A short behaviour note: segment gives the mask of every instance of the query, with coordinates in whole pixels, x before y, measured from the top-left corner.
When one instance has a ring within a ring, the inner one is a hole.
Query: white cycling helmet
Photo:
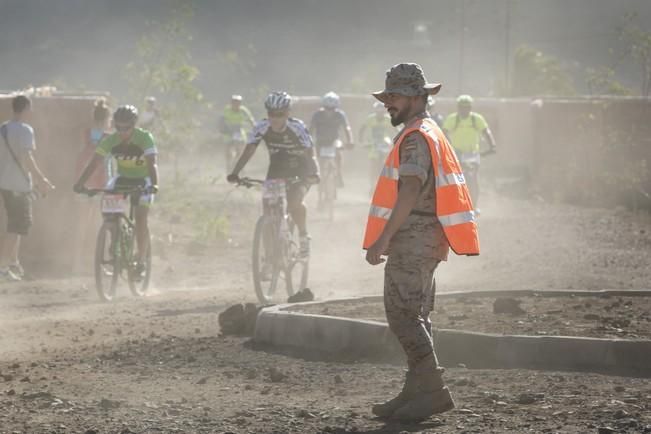
[[[340,99],[338,95],[334,92],[330,92],[326,93],[322,98],[322,103],[323,107],[327,108],[332,109],[339,107]]]
[[[270,111],[283,110],[287,110],[291,107],[292,99],[290,95],[286,92],[282,91],[277,91],[269,94],[265,101],[265,106],[266,110]]]

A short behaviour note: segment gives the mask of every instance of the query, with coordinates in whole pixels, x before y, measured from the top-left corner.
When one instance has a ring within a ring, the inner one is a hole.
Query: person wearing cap
[[[150,132],[154,130],[156,126],[160,121],[160,114],[159,110],[156,105],[156,98],[152,96],[148,96],[145,101],[145,108],[140,115],[139,123],[139,127]]]
[[[374,266],[386,261],[384,276],[384,304],[388,325],[397,338],[406,354],[408,368],[404,385],[400,393],[394,398],[372,407],[372,412],[379,417],[408,422],[422,420],[432,415],[454,409],[454,402],[442,378],[443,369],[439,365],[433,346],[432,329],[429,314],[433,310],[435,293],[434,272],[440,262],[447,259],[449,248],[461,255],[479,255],[477,228],[460,166],[445,136],[426,110],[428,96],[437,94],[442,86],[437,83],[428,83],[421,67],[413,63],[401,63],[387,71],[384,91],[372,93],[386,108],[394,126],[403,125],[403,130],[393,139],[393,145],[378,180],[373,197],[364,238],[367,262]]]
[[[317,152],[319,158],[328,158],[334,152],[337,171],[337,185],[340,189],[344,187],[344,181],[342,167],[342,149],[344,145],[349,149],[353,148],[354,144],[352,130],[346,114],[340,107],[340,97],[335,92],[331,91],[322,96],[322,105],[313,115],[310,122],[309,130],[314,138]],[[344,134],[346,142],[343,144],[340,138],[342,130]]]
[[[231,96],[231,101],[224,109],[219,121],[219,129],[222,136],[221,140],[224,150],[225,163],[227,172],[231,170],[236,157],[240,154],[244,147],[248,132],[255,124],[254,118],[248,108],[242,104],[243,96],[235,94]]]
[[[392,146],[392,138],[397,133],[397,129],[391,125],[391,119],[381,102],[377,101],[373,104],[373,112],[367,116],[359,131],[359,137],[364,146],[369,149],[368,155],[369,161],[369,177],[371,192],[372,193],[377,177]]]
[[[457,105],[458,111],[447,116],[442,127],[443,130],[448,137],[462,165],[470,191],[475,211],[479,213],[479,203],[480,187],[479,183],[480,151],[480,143],[483,136],[491,149],[487,152],[494,153],[496,148],[496,143],[493,135],[486,121],[482,115],[472,111],[473,99],[470,95],[460,95],[457,99]]]

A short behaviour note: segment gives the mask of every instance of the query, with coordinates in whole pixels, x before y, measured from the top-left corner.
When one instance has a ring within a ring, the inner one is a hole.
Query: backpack
[[[477,132],[478,131],[476,123],[477,123],[476,119],[477,115],[475,112],[470,112],[470,117],[473,130],[474,128]],[[455,123],[454,127],[452,131],[456,131],[459,125],[460,121],[458,113],[456,113],[455,116]]]

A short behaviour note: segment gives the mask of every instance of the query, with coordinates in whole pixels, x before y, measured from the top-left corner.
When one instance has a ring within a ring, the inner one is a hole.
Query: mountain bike
[[[321,175],[318,189],[319,193],[319,208],[327,217],[329,221],[334,221],[334,204],[337,197],[337,190],[342,187],[339,170],[343,170],[339,167],[341,158],[340,154],[345,149],[351,149],[355,146],[350,142],[344,146],[341,140],[336,140],[329,146],[322,146],[318,148],[319,163]]]
[[[144,296],[148,289],[151,276],[151,241],[149,242],[145,258],[145,270],[143,275],[138,275],[136,271],[135,244],[135,208],[138,204],[142,194],[147,192],[147,187],[139,187],[121,188],[117,190],[95,189],[88,189],[83,192],[90,196],[102,193],[101,204],[101,209],[103,217],[103,223],[99,230],[97,238],[94,266],[96,289],[99,296],[103,301],[112,301],[115,296],[118,282],[121,277],[128,282],[129,289],[134,296]]]
[[[491,149],[475,153],[459,153],[457,154],[468,188],[472,200],[475,207],[475,211],[479,213],[477,206],[479,202],[480,189],[479,178],[480,158],[483,157],[495,154],[496,150]]]
[[[336,156],[337,150],[335,146],[329,147],[321,147],[319,150],[319,163],[321,174],[321,180],[318,187],[319,195],[319,209],[325,214],[329,221],[334,221],[334,203],[337,197],[337,169]]]
[[[378,178],[385,164],[387,157],[391,151],[393,144],[390,137],[386,136],[375,140],[375,142],[363,146],[368,149],[369,169],[369,195],[372,196],[376,186]]]
[[[261,180],[248,178],[239,178],[238,185],[250,188],[254,186],[261,186],[263,195],[263,213],[258,219],[255,227],[252,251],[252,274],[255,291],[260,302],[264,304],[273,303],[278,285],[283,281],[288,296],[292,296],[297,291],[306,288],[309,268],[309,257],[301,257],[298,228],[287,212],[287,187],[292,184],[302,182],[298,178],[284,179]]]

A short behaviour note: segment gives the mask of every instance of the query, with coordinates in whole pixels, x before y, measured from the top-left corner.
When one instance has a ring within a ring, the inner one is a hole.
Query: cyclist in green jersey
[[[117,162],[117,176],[110,180],[106,188],[110,190],[128,189],[140,185],[144,190],[135,211],[137,252],[136,256],[137,264],[135,269],[137,274],[143,274],[145,270],[144,260],[149,244],[149,238],[148,219],[149,207],[153,202],[154,194],[158,192],[158,177],[157,156],[158,152],[153,140],[151,133],[135,126],[138,119],[138,112],[135,106],[127,105],[118,107],[113,116],[116,132],[107,136],[100,141],[95,154],[82,173],[74,187],[74,191],[80,193],[85,192],[85,183],[96,168],[104,162],[107,156],[112,156]]]
[[[224,108],[219,125],[219,129],[222,136],[221,141],[224,151],[226,170],[230,171],[232,164],[242,151],[247,138],[248,130],[254,126],[255,121],[249,109],[242,104],[242,97],[239,95],[232,95],[230,104]]]
[[[399,132],[391,124],[391,118],[386,112],[383,103],[377,102],[373,105],[374,112],[368,115],[359,132],[359,137],[364,146],[369,148],[368,156],[369,160],[369,179],[371,190],[375,187],[376,180],[384,164],[385,160],[393,145],[393,137]]]
[[[480,213],[479,207],[480,184],[479,179],[480,155],[480,144],[482,137],[488,142],[490,148],[488,152],[494,153],[496,149],[496,143],[493,135],[484,117],[479,113],[472,111],[473,99],[470,95],[462,95],[457,98],[458,111],[449,115],[445,120],[442,129],[448,138],[461,164],[475,209],[476,215]]]

